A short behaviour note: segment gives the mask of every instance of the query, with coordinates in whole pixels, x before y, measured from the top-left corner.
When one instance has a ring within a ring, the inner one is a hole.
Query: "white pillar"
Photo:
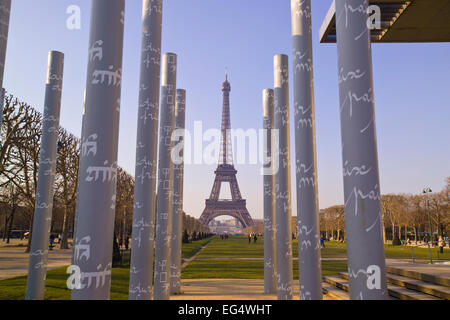
[[[170,270],[172,214],[173,174],[173,163],[171,158],[171,154],[173,146],[172,137],[172,133],[174,129],[175,111],[176,87],[177,63],[177,56],[172,53],[167,53],[163,55],[162,64],[162,78],[161,101],[160,119],[159,148],[158,177],[157,208],[155,260],[154,285],[154,300],[169,300],[170,296]]]
[[[294,93],[295,132],[296,156],[296,180],[297,202],[298,234],[299,270],[300,296],[302,300],[322,300],[322,284],[320,252],[320,235],[317,170],[316,149],[313,68],[312,33],[311,28],[311,0],[291,0],[292,26],[293,56],[294,74],[293,73]]]
[[[162,6],[162,0],[143,0],[143,26],[141,60],[141,68],[136,156],[134,202],[131,260],[130,265],[130,275],[129,300],[148,300],[152,299],[153,264],[156,204],[156,169],[157,157],[160,79]]]
[[[384,246],[382,232],[381,199],[377,147],[375,121],[375,111],[370,32],[367,25],[368,16],[367,12],[368,0],[336,0],[336,15],[339,79],[343,168],[344,192],[346,224],[348,267],[351,299],[388,299],[386,280]]]
[[[4,72],[5,66],[7,47],[8,36],[9,30],[9,25],[11,5],[11,0],[0,0],[0,91],[1,89],[0,98],[0,132],[3,118],[3,110],[5,95],[5,91],[3,87]]]
[[[9,29],[10,14],[11,6],[11,0],[0,0],[0,89],[3,88],[3,82],[5,65],[7,48],[8,37]]]
[[[53,205],[54,187],[54,183],[56,171],[57,150],[61,102],[63,80],[64,58],[64,54],[60,52],[50,51],[48,57],[48,64],[46,88],[44,107],[44,112],[42,120],[42,130],[38,179],[38,183],[36,192],[35,209],[33,220],[33,225],[31,234],[32,238],[29,263],[26,298],[28,300],[43,300],[45,292],[45,282],[47,269],[47,265]]]
[[[275,129],[279,131],[279,146],[278,150],[274,150],[276,160],[279,164],[279,168],[275,176],[276,220],[276,246],[277,256],[276,261],[277,281],[278,300],[290,300],[293,298],[292,289],[293,276],[292,253],[292,231],[291,222],[292,218],[291,209],[290,145],[289,95],[289,85],[288,56],[284,55],[276,55],[274,59],[274,97]]]
[[[273,148],[272,142],[274,123],[274,93],[273,89],[265,89],[263,92],[263,129],[265,130],[265,134],[264,153],[267,163],[264,164],[263,172],[264,176],[264,188],[263,192],[264,196],[264,292],[267,294],[273,294],[277,292],[276,287],[276,240],[275,236],[276,222],[275,197],[274,195],[275,183],[275,177],[272,166]]]
[[[181,294],[181,274],[182,242],[183,198],[184,168],[184,136],[177,136],[179,140],[175,140],[176,148],[173,150],[177,152],[172,156],[174,163],[174,178],[174,188],[172,204],[173,204],[172,231],[171,265],[171,294]],[[185,123],[186,91],[178,88],[176,98],[175,123],[175,130],[179,131],[178,133],[184,135]]]
[[[125,0],[92,0],[91,22],[85,104],[85,112],[83,119],[77,202],[73,262],[69,284],[74,287],[72,294],[72,300],[105,300],[110,298],[111,274],[115,216],[119,127],[123,45]],[[102,280],[96,283],[96,279]]]

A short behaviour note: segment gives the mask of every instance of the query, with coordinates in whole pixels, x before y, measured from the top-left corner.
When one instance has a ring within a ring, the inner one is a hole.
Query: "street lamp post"
[[[430,242],[432,243],[433,240],[432,235],[432,224],[429,207],[429,198],[427,194],[427,211],[429,223],[429,233],[430,235],[428,245],[430,257],[430,260],[431,264],[433,263],[432,259],[430,246]],[[432,192],[431,188],[428,187],[423,189],[423,194],[425,194],[432,193]]]

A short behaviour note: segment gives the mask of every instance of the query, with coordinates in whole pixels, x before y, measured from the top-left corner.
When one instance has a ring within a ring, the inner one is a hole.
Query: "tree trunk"
[[[33,226],[34,212],[34,208],[31,208],[32,212],[29,225],[30,225],[29,231],[29,235],[28,240],[27,247],[25,252],[28,253],[30,253],[31,249],[32,232]]]
[[[3,235],[3,242],[5,242],[6,241],[7,233],[9,219],[7,214],[5,212],[5,221]]]
[[[13,226],[13,222],[16,209],[16,208],[14,204],[11,213],[11,215],[9,219],[9,224],[7,232],[7,238],[6,243],[8,244],[10,243],[10,239],[11,233]]]
[[[414,230],[415,244],[416,246],[417,244],[417,228],[415,225]]]
[[[126,228],[126,210],[124,207],[123,216],[123,234],[122,239],[124,239],[128,237],[127,231]]]
[[[63,209],[64,211],[63,224],[63,228],[62,232],[60,248],[63,249],[69,249],[68,244],[68,239],[69,221],[67,205],[64,205]]]

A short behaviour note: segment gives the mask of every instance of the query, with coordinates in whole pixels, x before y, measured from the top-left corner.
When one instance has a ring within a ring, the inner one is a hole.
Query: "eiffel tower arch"
[[[229,96],[231,87],[226,75],[226,79],[222,86],[223,96],[223,101],[221,145],[218,167],[215,172],[215,179],[210,196],[205,202],[205,208],[200,218],[200,222],[206,226],[215,218],[224,215],[233,217],[239,221],[244,228],[255,225],[246,207],[246,200],[242,198],[237,180],[237,171],[234,167],[233,163],[231,137],[230,104]],[[228,182],[230,186],[232,199],[228,200],[219,199],[220,192],[222,184]]]

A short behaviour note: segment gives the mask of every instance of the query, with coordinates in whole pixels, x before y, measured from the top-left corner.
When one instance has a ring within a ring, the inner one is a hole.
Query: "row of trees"
[[[14,229],[21,234],[32,230],[39,163],[40,145],[42,125],[42,114],[27,104],[10,95],[5,100],[2,125],[0,137],[1,141],[0,150],[0,234],[7,243]],[[68,248],[68,241],[73,235],[80,150],[81,146],[78,138],[63,128],[60,128],[59,132],[52,221],[51,233],[61,234],[61,248]],[[119,166],[117,176],[116,210],[115,221],[115,237],[123,240],[131,235],[134,198],[134,178]],[[210,231],[196,219],[183,213],[183,229],[191,239],[203,238]],[[31,243],[31,235],[28,242],[28,251]]]
[[[402,240],[410,239],[416,243],[424,240],[424,237],[428,237],[431,223],[432,232],[435,238],[442,236],[448,236],[450,232],[450,177],[448,177],[444,189],[439,192],[415,195],[409,194],[392,194],[382,195],[381,200],[384,238],[385,242],[390,241],[397,245]],[[345,238],[345,219],[344,206],[340,205],[321,210],[320,219],[320,229],[326,238],[331,238],[340,240]]]
[[[214,235],[213,234],[208,232],[198,232],[194,231],[190,234],[187,229],[185,229],[182,235],[182,243],[189,243],[193,241],[202,240],[210,237]]]
[[[201,240],[207,237],[210,237],[211,235],[209,228],[206,227],[199,221],[200,220],[188,215],[183,211],[182,224],[182,228],[183,232],[182,239],[183,243],[188,243],[192,241]]]
[[[32,230],[39,163],[40,145],[42,125],[42,114],[27,104],[20,101],[12,95],[7,95],[3,111],[3,119],[0,137],[1,141],[0,150],[0,228],[3,241],[9,241],[12,230],[18,230],[22,233]],[[60,127],[58,141],[58,151],[55,177],[52,228],[52,232],[62,235],[61,248],[68,248],[68,239],[73,235],[74,219],[80,150],[80,139],[64,129]],[[131,232],[131,223],[133,207],[134,178],[123,169],[119,167],[117,180],[116,217],[116,234],[123,234]],[[28,251],[30,246],[30,241],[28,241]]]

